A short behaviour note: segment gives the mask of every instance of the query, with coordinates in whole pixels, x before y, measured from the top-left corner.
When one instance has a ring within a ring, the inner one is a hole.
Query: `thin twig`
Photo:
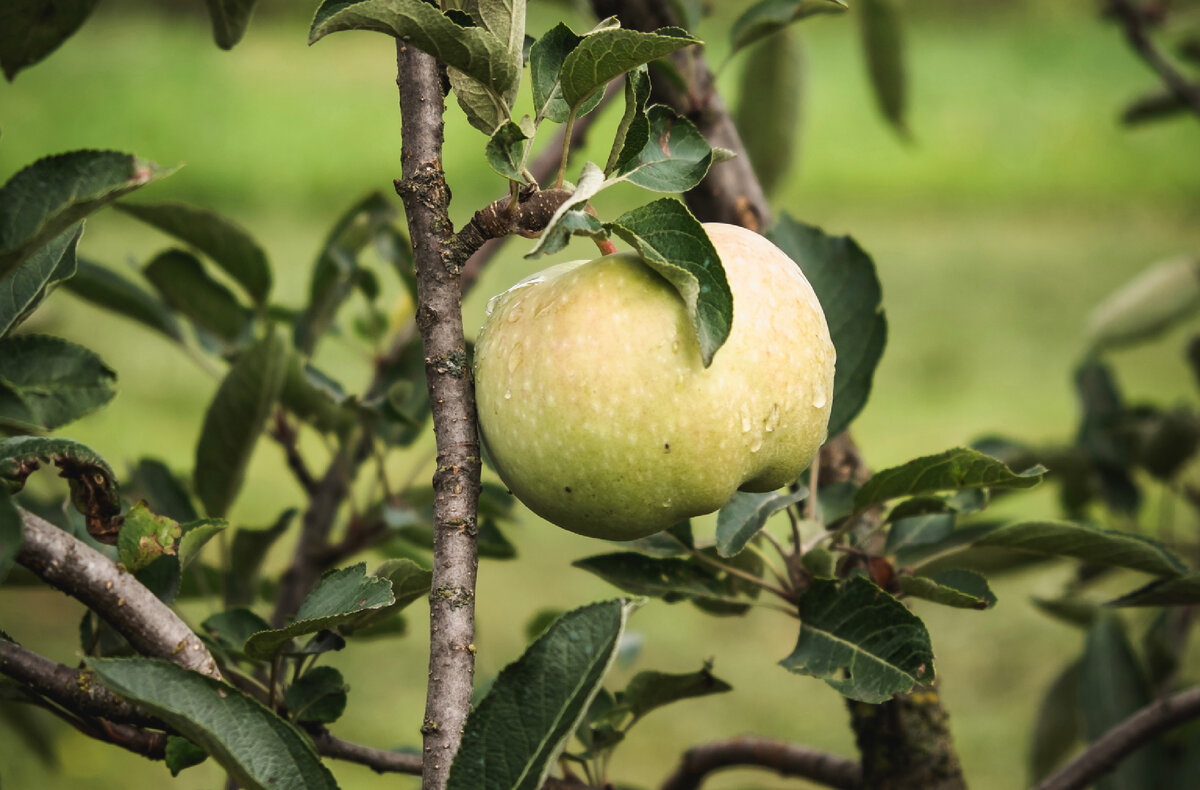
[[[215,661],[203,643],[175,613],[134,577],[105,556],[62,530],[28,511],[22,511],[24,526],[24,542],[16,560],[51,585],[76,598],[99,615],[127,639],[136,650],[146,656],[162,658],[203,674],[219,678],[220,674]]]
[[[398,773],[420,775],[422,770],[422,760],[420,755],[388,751],[364,746],[341,739],[324,730],[313,736],[314,743],[319,753],[325,756],[367,766],[377,773]]]
[[[755,767],[773,771],[781,776],[805,778],[813,782],[844,790],[857,790],[861,785],[861,769],[856,761],[790,743],[759,737],[745,736],[704,744],[690,749],[684,754],[680,764],[662,785],[662,790],[697,790],[710,773],[724,768]]]
[[[287,465],[306,494],[311,497],[316,493],[317,483],[299,450],[297,444],[298,435],[295,429],[288,420],[285,412],[281,409],[276,412],[269,436],[277,442],[284,450]]]
[[[1139,747],[1156,737],[1194,719],[1200,718],[1200,686],[1153,702],[1127,718],[1096,740],[1081,754],[1037,786],[1035,790],[1083,790],[1114,769],[1122,760]]]
[[[1129,44],[1141,58],[1159,77],[1174,96],[1194,114],[1200,119],[1200,86],[1191,82],[1167,59],[1156,45],[1148,33],[1144,14],[1129,0],[1110,0],[1109,8],[1121,24]]]
[[[674,535],[669,535],[695,559],[721,571],[740,578],[762,589],[772,593],[789,603],[795,603],[795,598],[786,590],[763,579],[736,567],[723,562],[688,545]]]

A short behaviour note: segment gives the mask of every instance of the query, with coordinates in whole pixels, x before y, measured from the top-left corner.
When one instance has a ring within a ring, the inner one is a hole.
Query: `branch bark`
[[[0,639],[0,673],[21,683],[72,712],[86,716],[103,718],[109,721],[146,727],[163,728],[163,723],[143,710],[128,703],[102,685],[86,670],[73,669],[39,655],[15,643]]]
[[[121,634],[143,655],[165,659],[197,672],[220,679],[220,673],[212,656],[202,642],[177,615],[130,574],[102,554],[62,530],[27,511],[22,511],[24,526],[24,544],[16,560],[51,585],[79,600],[102,617]]]
[[[1143,708],[1117,725],[1095,741],[1081,754],[1037,786],[1035,790],[1084,790],[1101,777],[1115,769],[1121,761],[1139,747],[1158,736],[1194,719],[1200,718],[1200,686],[1159,700]]]
[[[396,773],[420,775],[422,771],[422,760],[420,756],[377,749],[346,741],[331,734],[326,729],[314,735],[314,743],[319,753],[325,756],[367,766],[377,773]]]
[[[481,461],[472,378],[466,352],[461,313],[461,271],[467,257],[448,248],[453,232],[448,213],[450,196],[442,166],[444,100],[438,64],[432,57],[397,41],[398,85],[402,118],[402,178],[395,184],[405,206],[418,282],[417,324],[422,340],[437,450],[437,463],[433,481],[435,527],[432,590],[430,596],[430,655],[426,705],[423,723],[423,789],[432,790],[444,788],[470,706],[474,671],[474,603],[477,563],[477,504],[480,488]]]
[[[857,762],[794,744],[765,738],[746,736],[704,744],[690,749],[684,754],[681,763],[662,785],[662,790],[696,790],[710,773],[724,768],[741,767],[755,767],[770,770],[783,777],[799,777],[840,790],[856,790],[861,787],[861,769]]]

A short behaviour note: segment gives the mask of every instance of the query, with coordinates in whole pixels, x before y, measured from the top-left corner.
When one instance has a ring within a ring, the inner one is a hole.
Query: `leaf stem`
[[[760,557],[764,564],[771,572],[784,588],[790,589],[790,581],[787,576],[782,573],[767,554],[758,546],[752,542],[748,542],[745,547]],[[765,529],[760,532],[768,541],[772,543],[780,554],[786,561],[786,557],[783,553],[783,548],[774,537],[769,534]]]
[[[738,568],[723,562],[692,547],[688,546],[678,538],[672,535],[671,537],[687,550],[692,557],[717,569],[740,578],[750,583],[774,594],[789,603],[795,603],[791,594],[786,590]]]
[[[555,188],[562,188],[565,176],[571,144],[573,130],[576,120],[576,111],[572,109],[566,122],[564,130],[562,153],[559,167],[557,173],[555,184]]]

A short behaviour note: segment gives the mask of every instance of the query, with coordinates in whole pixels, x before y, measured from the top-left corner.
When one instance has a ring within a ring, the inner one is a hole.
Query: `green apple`
[[[736,226],[706,223],[705,230],[721,258],[733,296],[734,314],[730,335],[708,368],[703,367],[698,342],[678,292],[638,257],[625,254],[557,265],[524,280],[492,300],[475,349],[477,403],[483,440],[500,477],[516,497],[544,519],[579,534],[613,540],[640,539],[691,517],[718,510],[738,490],[764,493],[793,482],[810,463],[827,436],[836,355],[820,303],[797,264],[762,236]]]

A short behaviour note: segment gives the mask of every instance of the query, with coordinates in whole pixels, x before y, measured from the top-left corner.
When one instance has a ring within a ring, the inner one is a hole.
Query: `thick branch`
[[[76,598],[98,614],[129,641],[134,648],[143,655],[166,659],[192,670],[220,678],[220,674],[214,659],[201,641],[176,614],[130,574],[102,554],[58,528],[31,513],[23,511],[24,529],[24,544],[16,560],[51,585]]]
[[[1140,10],[1129,0],[1110,0],[1110,10],[1121,24],[1129,44],[1140,57],[1158,76],[1180,103],[1189,108],[1191,112],[1200,118],[1200,85],[1194,84],[1175,68],[1154,43],[1147,30],[1144,12]]]
[[[314,736],[314,743],[318,752],[324,756],[364,765],[379,773],[397,773],[419,775],[422,771],[422,761],[421,756],[394,752],[368,747],[340,739],[327,731],[322,731]]]
[[[1037,786],[1036,790],[1083,790],[1114,769],[1122,760],[1139,747],[1158,736],[1194,719],[1200,718],[1200,686],[1159,700],[1143,708],[1120,723],[1091,744],[1084,752]]]
[[[756,737],[740,737],[701,745],[688,750],[684,755],[680,764],[662,786],[662,790],[696,790],[709,774],[723,768],[752,767],[767,769],[785,777],[801,777],[820,784],[844,790],[857,790],[861,785],[861,770],[857,762],[786,742]]]
[[[437,465],[433,480],[435,528],[432,589],[430,597],[430,656],[426,708],[422,726],[424,759],[423,788],[430,790],[444,788],[471,702],[474,666],[474,602],[477,566],[477,512],[481,465],[472,375],[466,352],[461,313],[461,271],[466,259],[451,248],[452,229],[448,213],[450,195],[441,166],[444,104],[439,69],[433,58],[397,41],[398,84],[402,117],[402,177],[396,187],[404,202],[413,246],[418,288],[417,325],[421,335],[437,450]]]
[[[41,656],[17,644],[0,639],[0,673],[12,678],[74,713],[86,716],[103,718],[114,722],[161,728],[165,725],[146,712],[126,702],[98,682],[89,671],[73,669]]]

